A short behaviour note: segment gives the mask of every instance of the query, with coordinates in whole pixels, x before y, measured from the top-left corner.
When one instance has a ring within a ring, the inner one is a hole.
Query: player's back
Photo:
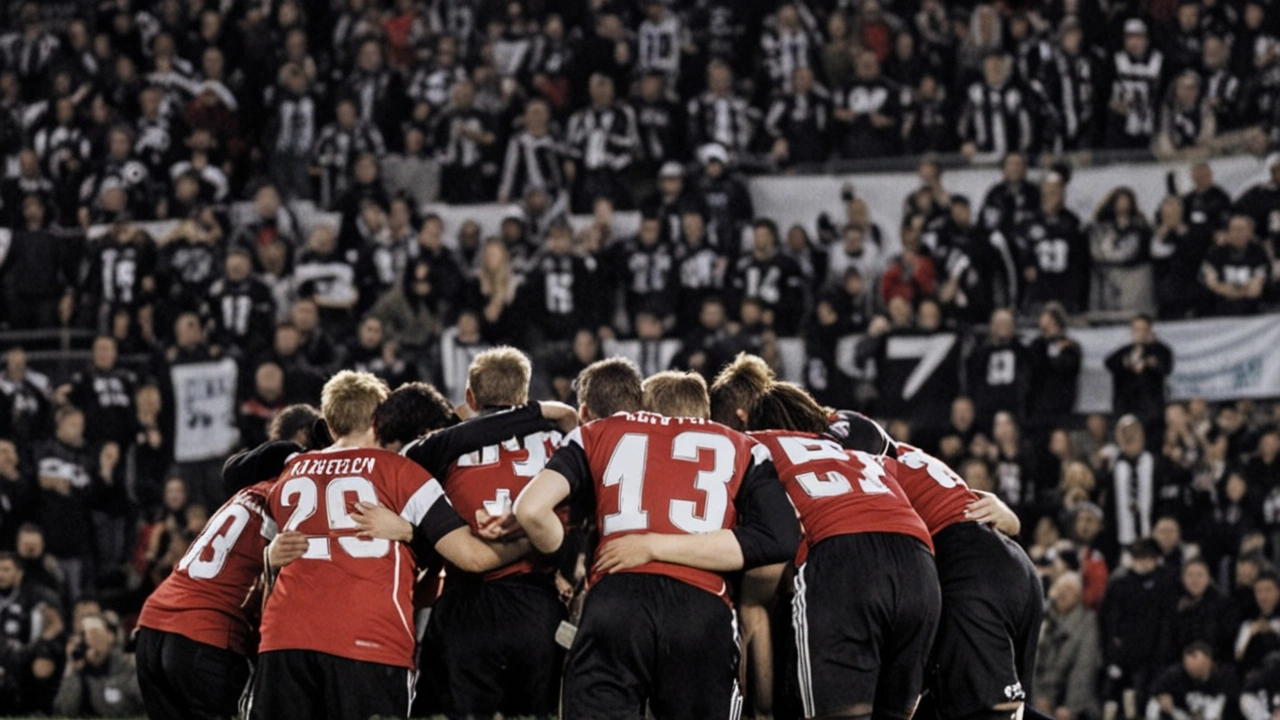
[[[264,548],[275,533],[275,525],[267,511],[267,497],[275,481],[268,481],[240,490],[214,514],[171,573],[148,598],[139,617],[138,626],[181,635],[195,641],[243,654],[250,650],[253,628],[244,607],[247,598],[262,572]]]
[[[767,455],[757,442],[725,426],[698,418],[672,418],[645,412],[616,415],[584,425],[570,434],[566,442],[579,444],[587,457],[595,495],[597,524],[601,548],[614,538],[633,533],[701,534],[735,527],[737,517],[734,502],[745,474],[752,465],[767,460]],[[726,594],[725,582],[720,574],[676,565],[653,562],[636,567],[629,572],[664,574],[718,595]]]
[[[455,509],[474,531],[478,528],[476,511],[483,510],[493,517],[510,512],[514,500],[524,488],[545,466],[561,439],[559,432],[538,431],[519,437],[513,437],[499,444],[489,445],[460,457],[451,465],[442,483],[447,496]],[[537,571],[550,571],[554,568],[541,556],[534,555],[485,574],[484,579],[489,580]],[[451,568],[449,577],[456,577],[458,571]]]
[[[936,535],[945,528],[957,523],[966,521],[965,508],[979,498],[957,474],[942,461],[915,447],[900,443],[897,458],[886,463],[895,466],[894,474],[911,504],[932,535]]]
[[[893,475],[895,468],[864,452],[845,450],[832,438],[809,433],[771,430],[751,433],[752,437],[769,449],[779,476],[800,517],[809,548],[832,536],[873,532],[896,533],[915,537],[933,549],[927,527],[913,509]]]
[[[317,651],[349,659],[413,668],[414,635],[411,596],[416,562],[406,545],[385,540],[357,538],[355,522],[348,517],[357,501],[376,503],[397,512],[416,526],[443,492],[438,483],[416,464],[392,452],[367,447],[309,452],[291,459],[270,496],[270,509],[281,530],[297,530],[310,537],[307,553],[281,570],[263,611],[261,652],[290,649]]]

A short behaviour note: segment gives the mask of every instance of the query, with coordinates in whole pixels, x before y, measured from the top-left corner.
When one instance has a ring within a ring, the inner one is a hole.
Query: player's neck
[[[328,449],[333,450],[356,449],[379,448],[373,428],[361,432],[348,434],[337,438],[334,442]]]

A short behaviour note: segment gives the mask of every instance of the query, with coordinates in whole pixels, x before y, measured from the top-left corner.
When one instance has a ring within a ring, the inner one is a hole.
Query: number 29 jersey
[[[244,605],[263,569],[263,551],[275,531],[275,524],[266,512],[266,499],[275,481],[268,481],[240,490],[213,515],[172,572],[146,600],[138,620],[138,626],[176,634],[194,641],[242,654],[249,654],[253,630],[251,621]]]
[[[412,553],[406,544],[379,539],[357,539],[355,523],[349,516],[356,501],[370,502],[389,508],[414,525],[423,527],[431,543],[465,524],[449,504],[439,483],[417,464],[397,454],[380,449],[356,448],[303,453],[290,460],[269,496],[270,512],[282,530],[297,530],[309,536],[309,548],[301,558],[282,568],[263,609],[260,652],[291,649],[316,651],[353,660],[412,668],[415,644],[412,595],[416,566]]]
[[[914,510],[895,477],[893,463],[883,464],[879,458],[860,451],[848,451],[831,438],[809,433],[771,430],[751,433],[752,437],[768,448],[783,484],[797,511],[810,549],[825,539],[840,535],[875,532],[903,534],[917,538],[933,552],[931,537],[925,524]]]
[[[601,549],[615,538],[634,533],[699,534],[734,528],[740,518],[735,502],[748,474],[767,473],[770,482],[777,484],[767,451],[754,440],[723,425],[697,418],[674,418],[646,412],[621,413],[583,425],[570,433],[547,467],[567,478],[574,496],[592,492]],[[668,576],[729,600],[725,581],[719,573],[652,561],[627,571]],[[596,573],[590,580],[596,583],[602,575]]]

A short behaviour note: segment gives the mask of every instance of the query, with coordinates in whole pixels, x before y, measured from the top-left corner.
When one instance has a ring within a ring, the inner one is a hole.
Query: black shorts
[[[562,713],[564,720],[643,719],[647,708],[657,720],[679,719],[737,718],[742,704],[738,683],[739,649],[736,616],[723,599],[673,578],[653,574],[621,573],[605,577],[589,591],[575,641],[570,649],[565,670]]]
[[[137,636],[136,662],[139,683],[149,719],[192,718],[200,719],[231,718],[236,716],[239,700],[246,687],[250,672],[248,660],[241,654],[192,640],[178,634],[141,627]]]
[[[563,652],[555,640],[556,629],[567,616],[567,609],[559,598],[552,575],[514,577],[485,582],[467,582],[447,588],[433,606],[422,646],[423,690],[434,695],[432,706],[447,714],[490,716],[500,712],[506,716],[554,716],[557,711]]]
[[[245,714],[251,720],[277,720],[281,718],[309,718],[315,720],[367,720],[371,717],[408,718],[415,672],[407,668],[349,659],[310,650],[276,650],[260,654],[254,672],[253,689],[248,699]]]
[[[964,521],[941,530],[934,539],[938,576],[943,598],[942,615],[934,647],[930,685],[941,718],[949,720],[1029,697],[1044,606],[1042,584],[1033,564],[1017,544],[989,526]]]
[[[940,611],[941,601],[933,558],[924,544],[911,536],[889,533],[861,533],[831,537],[817,544],[797,572],[793,614],[798,658],[800,691],[806,718],[848,712],[861,705],[892,716],[910,717],[923,688],[925,670]]]

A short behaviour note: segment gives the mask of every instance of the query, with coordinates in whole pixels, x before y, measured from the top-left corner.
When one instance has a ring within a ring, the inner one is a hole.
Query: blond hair
[[[344,370],[331,377],[324,385],[321,397],[321,415],[329,427],[332,435],[336,438],[367,430],[372,426],[375,411],[389,394],[389,388],[383,380],[370,373]]]
[[[473,360],[468,371],[467,386],[480,409],[521,405],[527,402],[529,385],[532,371],[530,360],[523,352],[512,347],[502,346],[481,352]]]
[[[710,417],[710,401],[707,384],[702,376],[694,372],[666,371],[657,373],[645,380],[642,386],[643,394],[643,406],[645,410],[672,417],[686,417],[706,419]]]
[[[742,410],[750,417],[759,402],[770,390],[775,380],[774,372],[761,357],[741,352],[737,357],[716,376],[710,388],[712,419],[739,430],[746,430],[743,420],[737,416],[737,411]]]

